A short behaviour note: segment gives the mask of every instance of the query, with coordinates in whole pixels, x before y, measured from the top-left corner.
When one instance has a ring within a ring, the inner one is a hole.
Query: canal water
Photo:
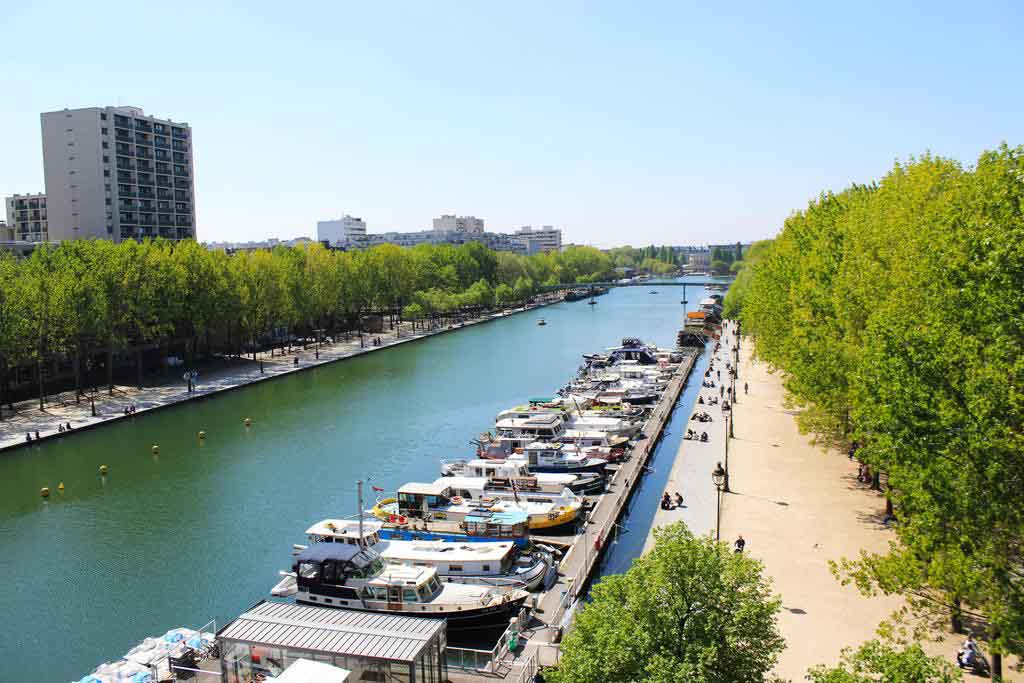
[[[439,459],[471,456],[470,438],[491,427],[498,411],[532,396],[552,394],[578,367],[582,353],[617,344],[623,336],[636,336],[671,347],[682,318],[681,288],[617,288],[590,307],[585,301],[560,304],[288,376],[203,401],[190,403],[0,456],[0,616],[0,681],[76,681],[104,661],[116,659],[141,639],[180,625],[195,627],[215,618],[219,626],[266,595],[290,560],[291,543],[302,542],[304,529],[321,518],[356,513],[356,479],[391,492],[405,482],[437,478]],[[634,499],[628,524],[636,530],[621,537],[609,556],[607,570],[622,571],[640,550],[661,489],[655,478]],[[678,413],[652,464],[666,475],[678,443]],[[37,493],[43,485],[55,490],[60,481],[67,489],[44,502]],[[107,477],[97,475],[100,464],[110,467]],[[689,289],[688,300],[697,301],[699,289]],[[201,429],[208,435],[202,443],[195,436]]]

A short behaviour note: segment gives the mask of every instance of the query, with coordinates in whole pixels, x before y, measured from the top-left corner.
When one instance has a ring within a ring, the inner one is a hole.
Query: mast
[[[365,543],[363,535],[363,498],[362,494],[363,488],[363,480],[357,480],[358,504],[359,508],[358,513],[358,544],[361,549],[365,549]]]

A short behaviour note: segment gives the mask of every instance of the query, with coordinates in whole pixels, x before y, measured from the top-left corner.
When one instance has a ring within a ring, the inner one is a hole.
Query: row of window
[[[180,139],[187,139],[188,135],[187,129],[155,122],[151,122],[143,119],[134,119],[130,117],[115,114],[115,126],[122,128],[139,130],[147,132],[153,132],[166,135],[168,134]],[[107,118],[106,113],[100,113],[100,119],[105,122]]]

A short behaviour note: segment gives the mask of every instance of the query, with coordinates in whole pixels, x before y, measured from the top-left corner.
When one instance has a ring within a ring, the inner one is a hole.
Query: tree
[[[711,272],[716,275],[726,275],[729,271],[730,266],[725,260],[711,260],[710,267]]]
[[[854,651],[848,648],[843,651],[840,664],[834,667],[816,666],[808,671],[807,679],[813,683],[959,683],[963,679],[958,669],[939,657],[929,657],[917,643],[899,648],[873,640],[865,643]]]
[[[655,530],[656,545],[650,553],[637,559],[625,574],[606,577],[592,588],[592,601],[584,606],[562,644],[562,657],[558,668],[548,679],[560,683],[596,683],[606,681],[749,683],[765,681],[784,646],[775,621],[782,602],[772,594],[759,562],[744,555],[732,553],[726,544],[693,536],[682,522]]]
[[[513,288],[515,298],[524,303],[532,294],[534,290],[533,281],[527,277],[518,277]]]

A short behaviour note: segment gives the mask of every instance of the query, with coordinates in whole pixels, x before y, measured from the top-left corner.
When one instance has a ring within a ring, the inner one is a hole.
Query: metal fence
[[[510,624],[493,647],[488,650],[453,647],[449,645],[446,649],[446,661],[449,668],[486,672],[493,673],[498,665],[509,651],[508,649],[513,631],[521,631],[523,627],[528,610],[524,608]]]

